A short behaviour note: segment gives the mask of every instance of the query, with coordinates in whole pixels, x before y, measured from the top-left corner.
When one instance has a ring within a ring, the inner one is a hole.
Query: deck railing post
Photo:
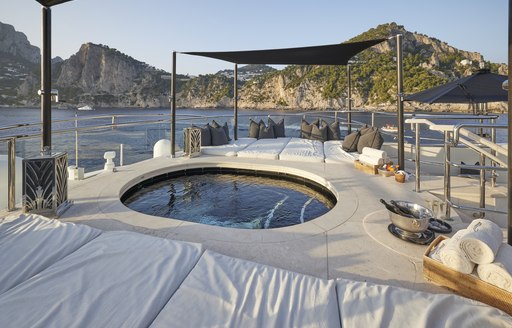
[[[404,132],[404,119],[403,96],[403,62],[402,37],[401,33],[396,35],[397,67],[397,110],[398,140],[398,163],[401,169],[405,169],[405,160],[404,141],[405,137]]]
[[[16,138],[10,138],[7,143],[8,147],[8,211],[15,211],[15,189],[16,167],[16,155],[15,150]]]
[[[480,197],[479,204],[480,208],[485,208],[485,197],[486,193],[485,191],[485,187],[486,177],[485,179],[486,170],[484,169],[480,169]],[[485,166],[486,159],[485,155],[481,153],[480,156],[480,164],[481,166]],[[485,213],[483,210],[480,214],[481,218],[485,217]]]
[[[78,170],[79,164],[79,155],[78,148],[79,150],[78,135],[78,123],[77,114],[75,114],[75,152],[75,166]]]
[[[512,195],[512,147],[508,147],[507,155],[507,171],[508,175],[507,182],[507,192],[508,204],[507,208],[508,218],[507,241],[509,245],[512,245],[512,203],[511,199]],[[508,67],[512,67],[512,0],[508,0],[508,5]],[[512,115],[508,115],[508,145],[512,145]],[[508,87],[508,112],[510,113],[512,107],[512,88]],[[512,69],[508,69],[508,80],[510,84],[512,81]]]
[[[444,148],[445,152],[444,175],[444,189],[445,211],[446,219],[450,219],[451,205],[451,175],[450,170],[451,166],[450,164],[451,160],[451,156],[450,151],[451,151],[450,132],[445,130],[444,135]]]
[[[124,162],[124,144],[120,144],[120,166],[123,166]]]
[[[496,185],[496,181],[497,175],[496,170],[491,170],[491,187],[493,187],[493,189]],[[492,127],[494,128],[491,128],[491,139],[492,143],[496,144],[496,128]],[[491,154],[495,156],[496,156],[497,152],[493,149],[491,149]],[[492,119],[491,122],[493,125],[496,124],[496,119]],[[496,166],[496,162],[491,160],[491,164],[492,166]]]
[[[416,166],[415,173],[416,176],[415,181],[415,190],[416,192],[420,192],[420,164],[421,158],[420,133],[420,125],[419,123],[415,123],[415,139],[416,137],[415,146],[415,168]]]
[[[233,126],[234,136],[234,140],[238,140],[238,132],[237,134],[238,126],[238,93],[237,82],[238,70],[238,66],[236,63],[234,66],[234,94],[234,119]]]
[[[347,115],[348,129],[347,133],[349,134],[351,133],[352,123],[351,125],[352,118],[351,113],[352,109],[351,84],[351,65],[347,63],[347,111],[348,109]]]
[[[171,126],[170,130],[171,156],[173,158],[175,157],[175,153],[176,131],[176,51],[173,51],[172,58],[172,65],[171,88]]]

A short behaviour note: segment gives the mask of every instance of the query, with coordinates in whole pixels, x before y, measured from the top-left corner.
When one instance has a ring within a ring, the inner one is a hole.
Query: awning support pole
[[[42,124],[41,139],[41,155],[50,154],[51,150],[51,8],[42,6],[42,37],[41,60],[41,120]]]
[[[348,104],[347,107],[348,111],[347,115],[348,129],[347,133],[350,134],[352,126],[351,123],[352,118],[351,114],[352,108],[352,102],[351,91],[352,93],[351,87],[352,89],[351,82],[351,68],[350,64],[347,64],[347,81],[348,79],[347,86],[348,86],[347,95]]]
[[[171,151],[171,157],[175,159],[175,153],[176,131],[176,51],[173,51],[172,58],[172,65],[171,88],[171,127],[170,131]]]
[[[238,70],[238,66],[236,63],[234,66],[234,117],[233,127],[234,135],[234,140],[238,140],[238,93],[237,82]]]
[[[508,199],[508,227],[507,240],[509,245],[512,245],[512,203],[511,199],[512,189],[512,147],[508,147],[507,165],[508,165],[507,191]],[[511,21],[512,17],[512,0],[509,0],[508,32],[508,68],[512,67],[512,25]],[[512,144],[512,115],[510,115],[510,111],[512,108],[512,89],[510,86],[508,89],[508,108],[509,112],[508,119],[508,145]],[[508,71],[508,80],[510,85],[512,79],[512,71],[510,68]]]
[[[402,43],[402,35],[397,33],[396,37],[397,63],[397,104],[398,146],[398,163],[401,169],[405,171],[405,167],[404,136],[404,119],[403,96],[403,64],[402,60],[403,56]]]

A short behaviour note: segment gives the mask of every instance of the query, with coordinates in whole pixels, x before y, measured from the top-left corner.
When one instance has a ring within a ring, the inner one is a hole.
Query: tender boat
[[[94,108],[88,105],[86,105],[84,106],[76,108],[79,110],[86,111],[94,110]]]

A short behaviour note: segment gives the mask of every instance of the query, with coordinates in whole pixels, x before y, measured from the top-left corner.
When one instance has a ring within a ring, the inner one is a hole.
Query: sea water
[[[103,154],[107,151],[116,151],[117,155],[114,162],[120,166],[120,145],[123,144],[123,164],[125,165],[151,158],[154,144],[160,139],[169,138],[170,124],[170,112],[168,108],[151,109],[129,108],[99,108],[93,111],[85,111],[52,109],[52,150],[56,152],[67,151],[69,165],[76,165],[76,143],[78,139],[78,164],[88,172],[101,169],[104,164]],[[256,121],[263,120],[266,124],[268,115],[275,121],[285,118],[286,136],[300,137],[300,125],[303,117],[311,123],[315,119],[327,115],[313,111],[307,112],[256,110],[239,110],[238,129],[238,137],[247,137],[250,118]],[[214,119],[221,124],[227,121],[232,138],[233,109],[177,109],[176,131],[177,149],[181,148],[183,144],[182,130],[194,124],[203,125]],[[32,123],[37,124],[32,126],[23,126],[14,130],[0,130],[0,138],[8,136],[27,136],[40,134],[40,108],[0,108],[0,127]],[[40,150],[40,136],[29,138],[21,138],[16,141],[16,155],[24,158],[38,155]],[[396,125],[396,117],[388,114],[375,115],[375,126],[382,127],[388,124]],[[442,135],[422,126],[421,137],[429,138],[428,143],[442,143]],[[352,113],[352,120],[371,125],[371,116],[368,112]],[[409,124],[405,124],[405,142],[414,143],[414,134]],[[497,129],[497,141],[507,143],[507,129]],[[129,126],[116,126],[99,129],[93,128],[97,126],[113,124],[131,123]],[[503,113],[496,122],[500,124],[506,124],[509,116]],[[6,142],[0,142],[0,154],[7,154]],[[79,129],[91,128],[86,131],[80,131],[77,137],[74,131],[76,118]],[[392,141],[397,137],[392,134],[384,135],[386,141]],[[455,119],[442,121],[448,124],[463,123]],[[348,131],[346,125],[342,125],[342,136]],[[153,120],[152,124],[136,123],[136,122]],[[346,121],[346,114],[340,114],[339,118]],[[334,113],[329,113],[330,119],[326,118],[327,121],[332,121]],[[59,130],[69,130],[65,133],[58,133]]]

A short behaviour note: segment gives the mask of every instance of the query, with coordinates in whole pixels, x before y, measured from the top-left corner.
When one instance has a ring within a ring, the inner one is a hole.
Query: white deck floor
[[[389,223],[388,214],[378,199],[400,199],[425,204],[425,199],[434,198],[429,192],[415,193],[413,181],[401,184],[390,178],[369,175],[356,170],[351,163],[330,164],[208,156],[204,155],[196,158],[157,158],[117,168],[117,172],[105,172],[82,181],[70,181],[69,198],[75,204],[62,215],[61,220],[87,224],[103,230],[129,230],[171,239],[201,243],[206,248],[223,254],[319,277],[331,279],[340,277],[385,284],[432,292],[449,292],[424,280],[422,270],[422,255],[427,247],[412,244],[398,239],[390,234],[387,229]],[[129,187],[150,177],[170,171],[205,166],[225,166],[293,173],[330,186],[338,198],[338,203],[331,211],[316,219],[300,225],[268,230],[249,230],[218,227],[150,216],[130,210],[120,202],[119,197]],[[454,232],[466,226],[458,217],[452,215]]]

